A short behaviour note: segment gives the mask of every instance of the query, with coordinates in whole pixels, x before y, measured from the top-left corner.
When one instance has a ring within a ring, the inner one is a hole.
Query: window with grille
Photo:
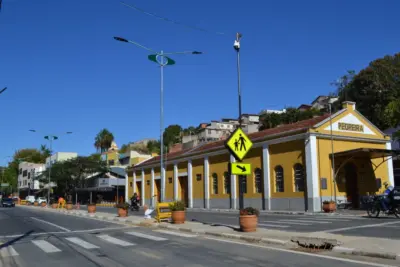
[[[196,174],[196,179],[197,181],[201,181],[201,179],[202,175],[200,174]]]
[[[284,192],[284,172],[282,166],[279,165],[275,167],[275,191],[278,192]]]
[[[302,165],[302,164],[297,163],[299,164],[295,164],[294,169],[294,176],[295,192],[304,192],[304,169]]]
[[[215,173],[213,173],[212,176],[212,182],[213,194],[218,194],[218,175]]]
[[[231,183],[230,176],[229,172],[224,172],[224,193],[226,194],[230,194],[231,190]]]
[[[262,170],[260,168],[256,168],[255,173],[255,192],[258,193],[262,193],[263,188],[262,187]]]

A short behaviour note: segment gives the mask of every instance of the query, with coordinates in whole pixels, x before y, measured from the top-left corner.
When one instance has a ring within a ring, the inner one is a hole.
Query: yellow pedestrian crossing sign
[[[237,128],[232,134],[229,138],[226,143],[226,145],[228,148],[238,160],[242,160],[246,155],[253,145],[252,141],[251,141],[241,128]]]
[[[249,163],[241,163],[235,162],[237,163],[231,163],[230,166],[230,170],[231,174],[236,175],[250,175],[251,173],[251,164]]]

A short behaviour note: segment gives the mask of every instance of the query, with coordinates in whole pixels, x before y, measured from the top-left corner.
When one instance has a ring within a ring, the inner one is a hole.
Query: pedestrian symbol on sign
[[[237,159],[242,160],[253,145],[251,141],[243,131],[241,128],[239,128],[233,132],[229,139],[227,140],[226,145],[228,148],[234,155]]]

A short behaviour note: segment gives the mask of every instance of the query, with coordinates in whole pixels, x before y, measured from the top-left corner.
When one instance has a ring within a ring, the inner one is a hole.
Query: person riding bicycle
[[[391,201],[389,196],[390,195],[394,188],[393,186],[389,185],[389,183],[387,182],[384,183],[385,189],[383,196],[381,200],[381,204],[383,209],[383,211],[388,211],[388,204],[389,206]]]

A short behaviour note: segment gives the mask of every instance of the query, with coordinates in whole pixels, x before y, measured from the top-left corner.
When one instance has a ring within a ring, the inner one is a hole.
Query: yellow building
[[[394,183],[393,178],[392,154],[390,138],[384,134],[357,111],[353,102],[345,102],[342,109],[331,116],[325,115],[311,119],[258,132],[248,135],[254,145],[242,162],[252,164],[252,174],[247,176],[230,175],[227,165],[235,160],[224,146],[224,141],[209,143],[198,147],[169,154],[165,157],[163,181],[161,181],[159,157],[154,157],[127,169],[132,192],[138,192],[144,204],[152,205],[156,198],[163,201],[184,200],[189,208],[227,208],[236,209],[249,206],[267,210],[295,210],[320,211],[323,201],[336,199],[340,201],[352,202],[354,207],[358,207],[362,196],[376,192],[378,181]],[[333,158],[335,167],[331,168]]]

